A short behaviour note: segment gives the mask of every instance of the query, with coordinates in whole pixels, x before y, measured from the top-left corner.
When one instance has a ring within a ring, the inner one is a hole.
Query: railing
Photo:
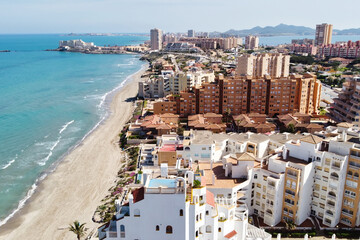
[[[117,232],[115,231],[109,231],[109,238],[117,238]]]
[[[330,176],[331,179],[337,181],[339,180],[339,178],[334,176]]]
[[[340,166],[332,165],[331,168],[335,170],[339,170],[338,171],[340,170]]]
[[[328,195],[328,198],[333,199],[331,200],[336,200],[336,197],[331,195]]]
[[[352,218],[353,216],[354,215],[343,211],[341,213],[344,215]]]
[[[287,176],[295,180],[297,180],[297,176],[295,175],[289,174],[288,172]]]

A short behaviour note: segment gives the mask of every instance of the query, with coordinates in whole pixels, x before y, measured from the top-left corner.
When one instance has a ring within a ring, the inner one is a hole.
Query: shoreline
[[[31,196],[27,198],[23,206],[11,217],[4,225],[0,226],[0,239],[55,239],[68,239],[72,234],[66,229],[69,224],[76,220],[86,223],[87,233],[97,228],[98,224],[92,222],[91,218],[97,206],[101,204],[100,200],[107,194],[108,190],[116,176],[121,164],[121,152],[117,142],[117,137],[123,126],[132,115],[133,103],[125,101],[129,98],[136,97],[138,84],[141,80],[141,76],[147,69],[148,63],[144,63],[138,71],[130,75],[126,79],[113,89],[105,94],[105,102],[108,106],[108,112],[85,136],[39,176],[35,183],[37,187]],[[52,216],[53,221],[49,220],[50,212],[56,213]],[[43,222],[51,222],[51,224],[44,226]],[[93,161],[93,164],[88,164],[88,161]],[[77,196],[76,192],[83,192]],[[75,206],[81,204],[80,209]],[[72,186],[79,183],[81,186]],[[56,215],[57,211],[62,217]],[[71,167],[70,171],[66,167]]]

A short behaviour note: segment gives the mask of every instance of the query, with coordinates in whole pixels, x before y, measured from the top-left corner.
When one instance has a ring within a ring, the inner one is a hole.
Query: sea
[[[59,33],[49,35],[0,35],[0,50],[8,50],[12,52],[0,52],[0,225],[4,224],[16,211],[20,209],[34,192],[39,181],[43,180],[59,161],[73,148],[78,144],[107,117],[110,98],[113,92],[121,87],[130,76],[141,69],[145,63],[139,60],[139,55],[103,55],[48,51],[43,50],[57,48],[60,40],[81,39],[99,46],[110,45],[132,45],[141,43],[148,40],[147,36],[126,35],[122,36],[66,36]]]
[[[96,55],[76,53],[44,51],[44,49],[56,49],[60,40],[81,39],[99,46],[110,45],[132,45],[142,43],[147,40],[148,36],[136,35],[108,36],[69,36],[61,34],[35,34],[33,35],[0,35],[0,50],[8,50],[12,52],[0,52],[0,226],[4,224],[22,207],[35,191],[39,182],[45,179],[66,154],[84,140],[109,114],[109,104],[112,94],[128,80],[129,76],[140,70],[144,66],[144,62],[140,61],[138,55]],[[313,36],[282,36],[278,37],[260,37],[260,45],[273,45],[290,43],[292,39],[303,38],[313,38]],[[360,40],[360,36],[343,36],[335,35],[332,41]]]

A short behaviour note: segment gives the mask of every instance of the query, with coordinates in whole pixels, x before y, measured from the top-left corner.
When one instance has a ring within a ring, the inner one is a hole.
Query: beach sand
[[[131,116],[134,106],[133,102],[125,100],[136,96],[141,75],[145,72],[142,70],[132,76],[128,83],[116,93],[110,105],[111,113],[108,119],[93,132],[58,165],[55,171],[48,176],[43,182],[41,182],[35,193],[26,205],[11,219],[4,225],[0,227],[0,239],[25,239],[29,240],[50,239],[76,239],[76,236],[67,229],[70,223],[78,220],[82,223],[86,223],[87,234],[96,229],[100,225],[92,222],[93,213],[100,204],[102,199],[109,194],[108,189],[113,185],[121,165],[121,152],[117,142],[119,139],[118,135]]]

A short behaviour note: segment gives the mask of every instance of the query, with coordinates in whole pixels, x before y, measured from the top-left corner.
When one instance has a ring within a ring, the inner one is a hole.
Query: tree
[[[80,222],[76,220],[77,221],[74,221],[72,225],[70,224],[68,229],[75,234],[76,234],[78,240],[80,240],[80,239],[85,233],[86,232],[85,227],[85,223],[80,224]]]
[[[294,124],[290,123],[287,128],[287,131],[290,133],[295,133],[296,129],[295,131],[295,127]]]
[[[286,221],[285,220],[286,229],[291,230],[297,229],[296,228],[296,226],[294,222],[290,220]]]

